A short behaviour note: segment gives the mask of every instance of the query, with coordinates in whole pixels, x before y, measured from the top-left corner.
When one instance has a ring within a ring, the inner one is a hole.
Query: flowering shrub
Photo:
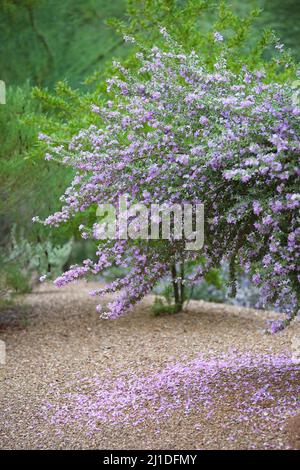
[[[183,292],[185,283],[193,284],[203,277],[208,270],[219,265],[222,260],[229,260],[232,293],[236,290],[236,271],[238,266],[251,275],[253,283],[261,288],[263,306],[270,301],[278,307],[284,305],[291,318],[299,309],[299,273],[296,261],[299,254],[300,230],[297,220],[300,196],[296,189],[299,182],[299,107],[293,104],[291,86],[278,83],[266,83],[263,70],[249,71],[244,67],[240,73],[231,72],[226,64],[225,48],[211,71],[194,50],[187,54],[162,30],[167,46],[164,50],[154,47],[151,51],[136,54],[141,64],[136,73],[131,73],[118,64],[116,76],[108,80],[108,92],[111,98],[103,108],[93,104],[92,110],[98,115],[99,124],[81,130],[67,143],[55,142],[45,135],[40,136],[50,145],[46,159],[54,159],[72,167],[76,173],[70,186],[62,197],[63,208],[43,221],[47,225],[57,226],[80,212],[84,212],[102,202],[116,204],[119,196],[127,193],[132,200],[144,203],[175,204],[202,202],[205,207],[205,245],[201,253],[185,251],[182,240],[111,240],[99,243],[96,263],[87,258],[81,266],[73,266],[54,282],[58,287],[89,274],[96,274],[113,265],[128,268],[128,275],[91,294],[98,295],[121,290],[119,297],[108,305],[107,311],[101,313],[104,318],[115,318],[126,312],[150,290],[161,277],[181,263],[179,290]],[[198,268],[186,278],[182,263],[191,260]],[[93,237],[93,225],[84,224],[79,227],[84,238]],[[214,41],[222,41],[223,37],[216,31]]]

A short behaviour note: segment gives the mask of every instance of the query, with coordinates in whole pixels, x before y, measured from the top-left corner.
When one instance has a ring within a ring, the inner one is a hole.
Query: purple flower
[[[278,332],[283,330],[285,327],[285,322],[282,320],[275,320],[270,322],[269,323],[269,327],[268,331],[270,334],[274,334]]]
[[[257,285],[261,282],[261,277],[259,273],[257,273],[253,275],[252,278],[253,283]]]
[[[209,122],[208,118],[204,116],[201,116],[199,120],[199,123],[202,125],[207,125]]]
[[[214,34],[214,38],[215,42],[222,42],[224,38],[223,37],[219,32],[215,32]]]
[[[254,201],[253,204],[253,211],[255,215],[259,215],[261,213],[262,209],[262,208],[259,202],[258,201]]]

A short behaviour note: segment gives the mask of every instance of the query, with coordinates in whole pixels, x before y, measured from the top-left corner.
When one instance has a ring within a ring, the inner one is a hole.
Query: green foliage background
[[[110,28],[105,25],[105,20],[112,16],[123,18],[125,11],[125,0],[119,0],[109,1],[101,0],[3,0],[0,7],[0,29],[1,33],[0,52],[0,66],[2,78],[6,83],[22,85],[26,80],[30,80],[31,84],[37,84],[45,86],[53,86],[58,79],[66,78],[72,86],[79,86],[84,77],[92,72],[95,66],[104,66],[105,60],[109,59],[113,54],[124,55],[125,51],[120,37]]]

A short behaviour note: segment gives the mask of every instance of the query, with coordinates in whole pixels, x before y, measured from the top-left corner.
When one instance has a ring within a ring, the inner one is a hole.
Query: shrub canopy
[[[264,70],[251,71],[244,67],[237,73],[227,67],[226,47],[220,47],[219,55],[213,67],[208,67],[202,57],[193,50],[187,53],[162,29],[166,47],[136,53],[141,66],[133,74],[117,63],[117,74],[107,81],[109,97],[107,104],[101,108],[95,104],[92,108],[99,122],[79,131],[70,141],[57,143],[47,136],[40,136],[50,145],[46,159],[57,160],[75,169],[76,175],[62,198],[62,210],[48,217],[43,223],[57,226],[73,217],[76,213],[87,211],[101,203],[116,203],[119,195],[129,194],[132,201],[163,204],[203,202],[205,207],[205,244],[201,253],[186,251],[181,240],[113,240],[99,244],[96,263],[88,258],[81,266],[74,266],[54,282],[59,286],[89,274],[96,274],[113,264],[128,268],[127,276],[92,294],[103,294],[108,291],[122,290],[117,300],[110,303],[103,317],[115,318],[124,313],[153,288],[154,284],[178,261],[191,260],[199,266],[186,282],[195,283],[208,270],[219,265],[223,259],[229,260],[232,290],[235,290],[235,273],[238,266],[251,274],[253,282],[262,288],[263,304],[271,302],[284,307],[290,315],[294,315],[299,305],[299,268],[296,264],[299,253],[299,234],[298,216],[300,196],[297,188],[299,181],[299,106],[293,101],[293,90],[289,85],[276,82],[266,83]],[[93,224],[80,225],[83,238],[94,237]],[[224,36],[215,31],[214,43],[222,45]],[[279,57],[283,46],[276,44]]]

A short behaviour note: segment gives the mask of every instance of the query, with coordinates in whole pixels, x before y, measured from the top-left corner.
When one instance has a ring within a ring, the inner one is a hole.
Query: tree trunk
[[[171,268],[172,280],[174,296],[175,304],[175,313],[180,312],[182,309],[183,303],[182,296],[183,292],[182,287],[183,287],[180,283],[180,290],[177,280],[177,275],[176,264],[174,263]]]

